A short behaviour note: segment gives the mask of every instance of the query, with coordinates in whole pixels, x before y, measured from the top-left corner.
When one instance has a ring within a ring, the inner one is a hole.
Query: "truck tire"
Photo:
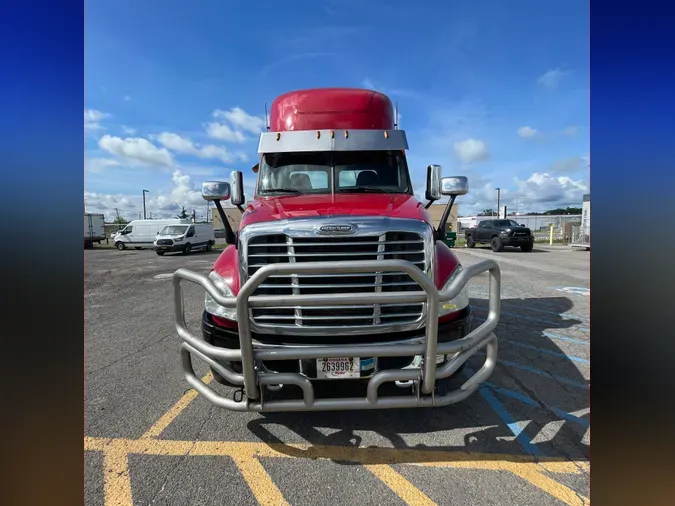
[[[165,252],[163,251],[156,251],[156,254],[159,256],[164,256]]]
[[[529,243],[528,243],[521,245],[521,250],[524,252],[531,252],[533,249],[533,243],[531,242]]]
[[[125,249],[126,247],[124,243],[122,242],[117,242],[115,245],[117,249],[121,251]]]
[[[211,243],[213,242],[209,241],[206,246],[205,251],[210,252],[212,249],[213,244]]]
[[[491,243],[491,248],[493,252],[499,252],[503,250],[503,245],[502,241],[498,236],[497,238],[496,236],[492,238]]]
[[[189,243],[187,244],[186,244],[183,250],[183,254],[186,255],[190,254],[191,252],[191,244]]]
[[[473,236],[469,235],[466,238],[466,244],[467,248],[474,248],[475,246],[475,242]]]

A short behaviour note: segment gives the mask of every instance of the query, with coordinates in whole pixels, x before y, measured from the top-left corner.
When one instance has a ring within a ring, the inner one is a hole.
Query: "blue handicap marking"
[[[557,290],[578,295],[586,295],[586,296],[590,295],[590,289],[585,287],[558,287]]]

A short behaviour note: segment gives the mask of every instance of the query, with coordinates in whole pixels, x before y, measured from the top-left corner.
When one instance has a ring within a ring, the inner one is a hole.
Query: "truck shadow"
[[[288,445],[269,430],[268,426],[281,426],[299,436],[314,447],[314,454],[326,446],[352,447],[354,451],[364,451],[369,462],[391,463],[393,450],[444,450],[443,460],[466,459],[469,451],[472,459],[512,458],[517,460],[527,456],[543,460],[549,458],[587,461],[589,456],[587,434],[589,426],[589,332],[586,318],[569,315],[574,305],[567,297],[525,299],[503,299],[500,323],[496,330],[500,348],[497,368],[486,385],[462,402],[445,407],[396,410],[350,411],[297,413],[266,413],[248,423],[249,430],[261,440],[274,446],[275,450],[298,457],[298,448]],[[452,379],[454,385],[460,386],[468,375],[482,366],[484,352],[468,360],[463,376]],[[487,314],[487,299],[471,299],[475,328]],[[422,452],[394,452],[396,462],[426,458]]]

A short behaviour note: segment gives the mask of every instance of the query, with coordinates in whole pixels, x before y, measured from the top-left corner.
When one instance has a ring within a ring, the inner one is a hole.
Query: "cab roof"
[[[270,116],[270,130],[275,133],[284,131],[341,129],[348,130],[391,130],[395,128],[395,119],[391,100],[385,94],[372,90],[353,88],[315,88],[288,92],[276,98],[271,105]]]

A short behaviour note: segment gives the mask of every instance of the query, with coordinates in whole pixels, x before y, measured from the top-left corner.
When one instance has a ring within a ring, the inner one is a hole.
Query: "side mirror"
[[[426,189],[425,194],[425,199],[430,201],[434,201],[440,199],[441,195],[440,189],[441,177],[441,172],[442,170],[440,165],[429,165],[427,168]]]
[[[242,206],[245,202],[245,197],[243,187],[243,175],[241,171],[233,171],[230,175],[230,183],[232,194],[232,204],[236,206]]]
[[[202,196],[205,201],[215,201],[228,200],[231,195],[231,188],[230,183],[218,181],[208,181],[202,183]]]
[[[441,179],[440,186],[440,194],[446,196],[455,196],[464,195],[468,193],[469,189],[468,178],[464,176],[457,176],[453,177],[445,177]]]
[[[520,224],[521,227],[526,227],[526,225],[524,224]]]

